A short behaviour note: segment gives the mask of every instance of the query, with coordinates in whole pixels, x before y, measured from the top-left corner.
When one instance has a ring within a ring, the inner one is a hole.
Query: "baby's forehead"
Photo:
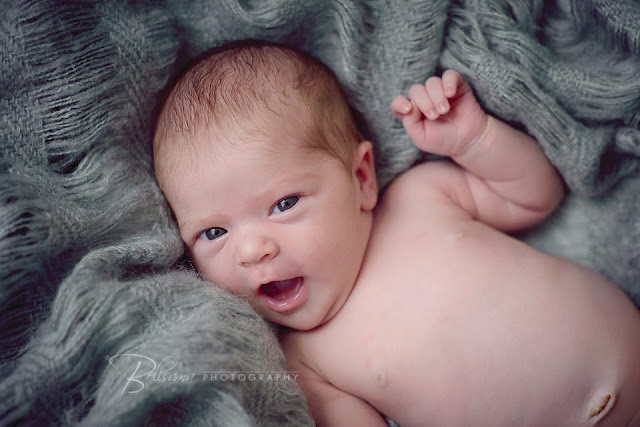
[[[298,162],[283,164],[286,159],[318,158],[319,150],[311,148],[299,138],[293,138],[272,132],[241,131],[237,129],[233,132],[218,133],[200,129],[199,134],[175,146],[170,152],[165,152],[162,157],[156,161],[156,173],[163,188],[174,193],[184,187],[197,182],[204,176],[217,179],[228,179],[259,170],[270,169],[275,171],[297,169],[303,166]]]
[[[308,131],[312,128],[308,112],[303,112],[299,109],[283,108],[266,109],[255,106],[252,110],[237,114],[210,114],[187,128],[179,126],[174,127],[165,134],[159,150],[154,154],[155,158],[156,175],[161,179],[171,180],[182,175],[185,169],[193,169],[205,164],[210,167],[214,167],[232,154],[278,153],[287,150],[305,148],[316,145],[313,141],[314,133]]]
[[[272,123],[263,127],[254,121],[241,124],[235,124],[229,123],[223,126],[211,124],[201,125],[189,132],[177,135],[173,138],[172,148],[168,148],[163,156],[172,162],[191,163],[205,161],[209,164],[223,161],[232,155],[237,156],[268,157],[269,154],[290,150],[303,149],[308,146],[305,135],[295,126],[289,126],[285,123]]]

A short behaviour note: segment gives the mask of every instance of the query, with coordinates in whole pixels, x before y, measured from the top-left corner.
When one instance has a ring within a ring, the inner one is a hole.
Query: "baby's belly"
[[[508,425],[580,425],[601,408],[607,408],[607,394],[616,393],[631,374],[639,382],[637,362],[640,358],[640,316],[623,294],[596,274],[568,262],[547,256],[502,235],[471,227],[452,231],[435,245],[428,235],[403,244],[401,255],[368,265],[384,265],[384,269],[364,268],[361,279],[334,326],[354,331],[350,341],[355,354],[362,355],[362,365],[353,358],[353,372],[364,372],[362,380],[345,385],[402,425]],[[376,258],[375,247],[370,256]],[[387,246],[385,254],[393,251]]]

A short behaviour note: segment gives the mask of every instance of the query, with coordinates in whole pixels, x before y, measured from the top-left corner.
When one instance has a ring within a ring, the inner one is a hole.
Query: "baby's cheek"
[[[216,261],[207,257],[200,253],[196,253],[191,256],[191,258],[193,265],[201,276],[208,281],[217,285],[232,293],[231,286],[232,281],[229,281],[228,274],[218,266]]]
[[[207,280],[212,281],[209,273],[207,268],[206,267],[206,263],[203,262],[202,257],[201,257],[196,254],[191,254],[190,259],[192,264],[199,274],[200,274]]]

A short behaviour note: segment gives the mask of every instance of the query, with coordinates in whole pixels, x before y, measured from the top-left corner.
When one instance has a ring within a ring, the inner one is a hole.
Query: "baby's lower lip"
[[[297,307],[304,302],[303,287],[303,277],[297,277],[295,278],[270,282],[260,286],[259,290],[259,294],[266,298],[267,303],[274,311],[283,312],[291,310]]]

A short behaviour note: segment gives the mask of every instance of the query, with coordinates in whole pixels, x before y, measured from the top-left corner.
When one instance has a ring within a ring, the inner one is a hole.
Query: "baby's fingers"
[[[419,108],[414,103],[403,96],[396,96],[391,104],[391,109],[397,119],[401,121],[407,132],[410,136],[415,135],[416,129],[420,128],[421,123],[423,116]]]
[[[397,119],[402,120],[404,116],[411,113],[413,106],[411,102],[405,97],[401,95],[397,95],[393,100],[391,104],[391,109],[393,113]]]
[[[435,77],[431,77],[426,81],[425,86],[426,90],[438,114],[442,115],[448,113],[450,108],[449,102],[445,94],[444,82],[441,78]]]
[[[426,86],[420,85],[413,85],[409,90],[408,94],[411,101],[419,110],[426,117],[431,120],[437,119],[439,115],[427,91]]]
[[[465,91],[465,87],[466,83],[460,73],[452,69],[448,69],[443,73],[442,78],[443,85],[445,94],[447,98],[452,98],[458,95],[462,95]]]

